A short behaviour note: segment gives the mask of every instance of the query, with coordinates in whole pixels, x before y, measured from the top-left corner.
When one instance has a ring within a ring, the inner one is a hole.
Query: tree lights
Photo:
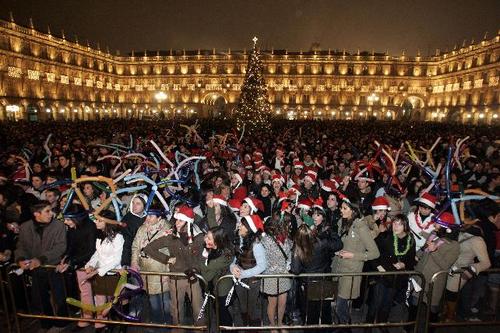
[[[257,41],[257,37],[253,38],[254,45],[249,57],[246,75],[243,85],[241,89],[241,93],[238,105],[235,111],[236,120],[238,129],[241,130],[245,127],[246,131],[251,132],[256,129],[270,128],[269,119],[271,110],[267,94],[267,87],[262,72],[262,63],[260,59],[260,53],[256,46]]]

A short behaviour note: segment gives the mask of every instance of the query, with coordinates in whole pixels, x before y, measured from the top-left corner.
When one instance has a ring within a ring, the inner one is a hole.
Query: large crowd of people
[[[68,317],[61,277],[74,287],[73,293],[82,303],[95,305],[94,311],[84,306],[75,331],[94,324],[97,331],[107,330],[105,323],[90,323],[84,318],[107,318],[107,312],[98,309],[106,303],[119,278],[114,271],[123,268],[139,272],[182,273],[171,277],[149,275],[144,287],[148,296],[149,322],[202,325],[208,319],[203,316],[209,293],[216,301],[220,325],[262,325],[351,323],[353,310],[365,305],[365,322],[387,322],[394,303],[406,307],[409,320],[416,319],[419,296],[427,291],[434,273],[450,271],[434,280],[432,297],[424,297],[433,320],[477,319],[479,309],[482,315],[497,315],[500,286],[500,273],[482,273],[489,268],[500,267],[499,154],[498,128],[431,123],[334,121],[275,121],[269,130],[236,130],[228,120],[181,121],[108,120],[97,122],[0,123],[0,262],[18,265],[17,273],[31,276],[30,300],[32,312]],[[283,274],[342,273],[341,278],[255,278],[261,274]],[[419,275],[404,274],[361,277],[362,272],[390,272],[417,271]],[[462,201],[464,209],[453,209],[470,190],[477,194],[474,200]],[[143,305],[131,301],[123,311],[137,314]],[[68,324],[60,321],[43,321],[45,327]],[[192,311],[186,311],[185,302],[189,303]]]

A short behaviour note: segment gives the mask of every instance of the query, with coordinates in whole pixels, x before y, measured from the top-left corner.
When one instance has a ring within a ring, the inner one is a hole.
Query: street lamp
[[[167,99],[167,95],[166,93],[162,91],[158,91],[154,96],[154,97],[158,103],[162,103],[163,102]]]
[[[367,98],[367,100],[371,103],[378,102],[380,98],[379,97],[377,94],[374,93],[370,94]]]
[[[154,96],[154,97],[158,103],[158,109],[161,110],[162,108],[162,102],[163,102],[167,99],[167,95],[166,93],[162,91],[158,91]],[[156,113],[154,110],[153,113]],[[163,117],[163,114],[162,115]]]

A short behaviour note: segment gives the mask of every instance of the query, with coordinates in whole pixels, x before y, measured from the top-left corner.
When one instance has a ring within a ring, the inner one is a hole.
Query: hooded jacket
[[[132,244],[137,232],[139,228],[143,223],[145,219],[146,215],[144,211],[139,215],[132,212],[132,202],[136,197],[142,200],[145,207],[147,200],[147,195],[140,193],[134,195],[131,199],[127,214],[126,213],[121,222],[126,223],[126,227],[121,231],[124,239],[124,243],[121,262],[122,266],[130,266],[131,262],[132,250]]]

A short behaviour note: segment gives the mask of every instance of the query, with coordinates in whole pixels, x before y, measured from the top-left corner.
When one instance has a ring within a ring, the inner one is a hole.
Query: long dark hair
[[[229,206],[220,205],[220,209],[221,211],[220,216],[221,220],[230,220],[230,222],[235,223],[236,223],[236,218],[234,214]]]
[[[260,241],[262,232],[258,229],[256,233],[252,232],[252,231],[245,219],[242,219],[241,222],[245,227],[248,231],[247,235],[246,236],[242,238],[242,242],[241,251],[244,252],[249,251],[252,247],[255,241]]]
[[[351,202],[344,201],[341,202],[344,203],[350,208],[352,212],[352,216],[351,219],[346,219],[342,217],[341,220],[341,233],[342,235],[348,232],[348,231],[352,225],[355,220],[361,217],[361,213],[358,205],[355,204]]]
[[[117,224],[115,224],[105,223],[105,227],[103,230],[99,230],[98,234],[98,238],[102,240],[107,239],[111,242],[119,232],[120,228]],[[100,217],[101,216],[108,219],[115,220],[116,218],[116,214],[109,210],[105,210],[100,213]]]
[[[274,237],[285,235],[288,235],[288,231],[290,222],[290,214],[286,213],[282,214],[275,212],[272,216],[264,226],[264,231],[265,229],[266,234],[270,235]]]
[[[84,223],[91,223],[88,213],[87,213],[82,205],[76,204],[71,204],[66,210],[63,216],[65,218],[72,220],[75,224],[77,228],[81,227],[82,226],[86,224]]]
[[[298,227],[297,233],[296,231],[294,242],[295,240],[295,247],[294,254],[302,263],[306,263],[310,262],[312,257],[314,245],[316,239],[313,234],[313,231],[305,224],[303,224]]]
[[[212,233],[214,240],[214,242],[218,250],[224,250],[229,248],[232,246],[229,240],[229,238],[227,234],[223,228],[219,226],[215,227],[208,229],[210,230],[208,231]]]

